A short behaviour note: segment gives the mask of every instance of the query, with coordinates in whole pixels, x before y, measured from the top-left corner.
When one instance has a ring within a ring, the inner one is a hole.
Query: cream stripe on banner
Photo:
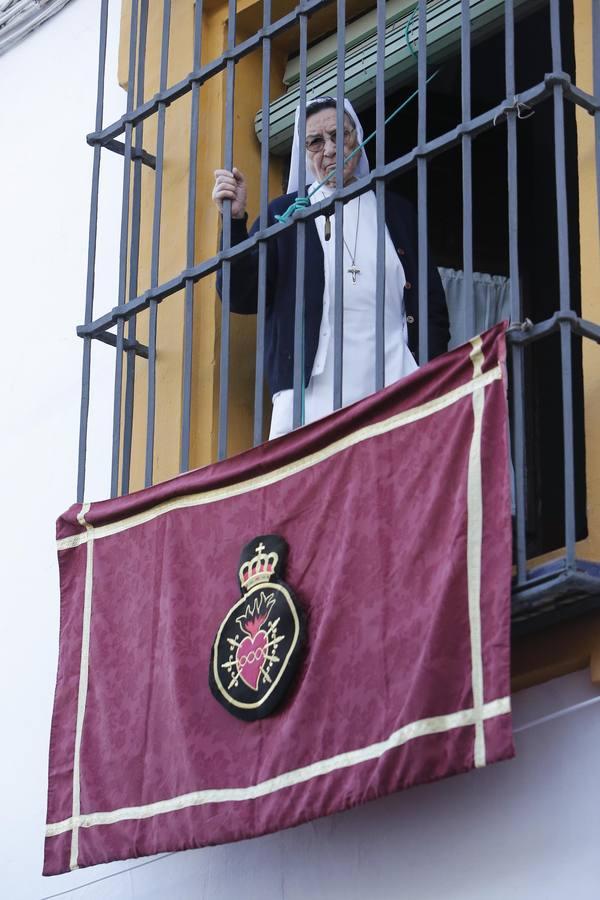
[[[481,567],[482,545],[482,507],[481,436],[485,391],[484,387],[479,385],[472,393],[473,415],[473,432],[469,455],[467,482],[467,557],[468,603],[471,642],[472,684],[475,730],[474,763],[476,767],[486,766],[485,732],[483,722],[483,674],[481,628]],[[483,360],[481,337],[477,336],[471,340],[472,349],[470,356],[473,366],[473,380],[477,381],[481,376]]]
[[[80,816],[80,754],[88,686],[89,664],[89,649],[92,599],[93,571],[93,553],[94,545],[93,534],[90,534],[87,546],[82,635],[79,681],[74,752],[72,797],[73,822],[77,823]],[[79,826],[74,824],[71,837],[70,866],[71,871],[78,868],[79,839]],[[89,529],[85,517],[90,507],[90,503],[84,503],[77,517],[80,524]]]
[[[496,380],[502,380],[502,372],[499,365],[464,384],[429,402],[397,414],[386,420],[364,427],[318,451],[263,475],[252,478],[237,484],[176,498],[162,503],[153,508],[113,523],[93,529],[93,536],[97,540],[146,523],[176,509],[188,508],[213,503],[268,486],[300,472],[364,441],[389,432],[437,413]],[[90,538],[92,526],[88,526],[88,532],[57,540],[57,550],[71,549],[84,543]]]
[[[385,753],[419,737],[446,732],[461,727],[471,726],[476,722],[474,709],[467,709],[446,715],[415,721],[400,728],[383,741],[337,755],[279,775],[249,787],[210,789],[193,792],[142,806],[117,809],[109,812],[100,812],[82,815],[47,825],[46,836],[52,837],[73,829],[113,824],[120,821],[145,819],[157,815],[212,803],[240,802],[259,798],[333,772],[379,758]],[[510,697],[506,696],[488,703],[477,713],[485,719],[498,717],[509,713],[511,708]]]

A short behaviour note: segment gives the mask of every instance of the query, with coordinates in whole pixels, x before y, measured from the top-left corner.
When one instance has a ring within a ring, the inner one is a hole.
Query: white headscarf
[[[299,189],[299,121],[299,106],[296,110],[294,134],[287,191],[289,193]],[[363,129],[356,113],[349,100],[344,99],[345,112],[349,115],[355,126],[358,144],[363,141]],[[360,150],[359,162],[354,174],[358,179],[368,174],[370,170],[364,147]],[[311,155],[306,152],[306,182],[311,183],[317,180],[317,174],[313,168]],[[319,97],[309,101],[308,107],[314,103],[326,100],[336,100],[331,97]]]

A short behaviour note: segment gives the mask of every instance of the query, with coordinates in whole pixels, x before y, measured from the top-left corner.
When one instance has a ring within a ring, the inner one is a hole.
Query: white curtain
[[[475,309],[475,327],[474,334],[478,334],[495,324],[510,317],[510,280],[504,276],[481,273],[473,273],[473,298]],[[445,292],[449,312],[451,337],[448,349],[452,349],[473,336],[465,333],[465,308],[464,273],[452,269],[438,268]]]

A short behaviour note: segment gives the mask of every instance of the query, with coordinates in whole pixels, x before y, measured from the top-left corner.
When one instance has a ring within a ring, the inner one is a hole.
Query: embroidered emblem
[[[219,628],[213,646],[209,676],[209,685],[214,696],[228,711],[239,718],[250,721],[268,716],[280,704],[295,674],[305,638],[304,615],[289,586],[279,577],[284,569],[288,548],[286,543],[279,535],[263,535],[255,538],[243,548],[238,573],[242,596],[226,615]]]

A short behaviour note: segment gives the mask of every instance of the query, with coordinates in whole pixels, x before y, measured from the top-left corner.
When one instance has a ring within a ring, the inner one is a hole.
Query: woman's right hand
[[[221,169],[214,170],[215,182],[212,194],[212,198],[221,214],[223,210],[223,201],[227,199],[231,200],[231,218],[240,219],[244,218],[246,211],[247,195],[247,191],[245,179],[241,171],[234,167],[232,171]]]

